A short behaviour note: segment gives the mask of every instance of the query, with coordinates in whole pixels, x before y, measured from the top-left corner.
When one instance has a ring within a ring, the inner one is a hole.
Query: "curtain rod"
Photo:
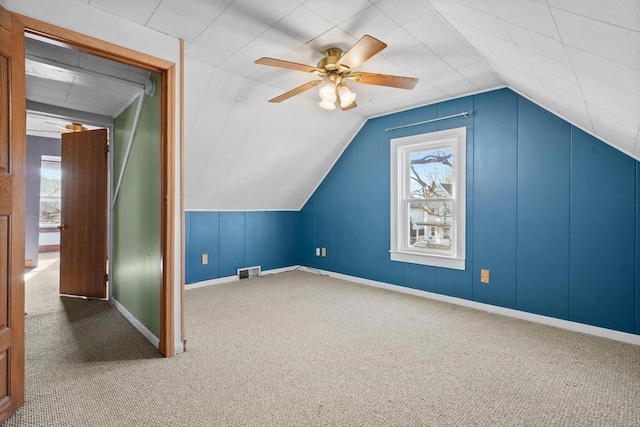
[[[413,126],[430,123],[462,116],[466,116],[474,113],[472,112],[474,111],[466,111],[464,112],[448,116],[432,119],[405,125],[389,128],[385,129],[386,132]]]

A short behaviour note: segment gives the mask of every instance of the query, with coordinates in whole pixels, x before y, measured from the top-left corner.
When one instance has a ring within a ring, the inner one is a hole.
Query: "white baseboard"
[[[233,276],[228,276],[220,278],[207,280],[198,282],[191,284],[185,285],[185,290],[190,290],[210,286],[218,285],[232,282],[239,281],[238,275]],[[281,273],[285,272],[292,271],[300,267],[298,264],[293,266],[285,267],[276,269],[268,270],[261,271],[261,276]]]
[[[376,281],[323,270],[316,270],[300,267],[301,271],[315,272],[319,271],[323,274],[336,278],[375,287],[449,303],[497,314],[529,321],[555,327],[605,338],[636,345],[640,345],[640,335],[633,334],[556,318],[492,305],[444,295]]]
[[[120,303],[116,299],[112,297],[110,302],[115,309],[119,312],[154,346],[159,349],[159,338],[157,337],[145,326],[136,318]]]

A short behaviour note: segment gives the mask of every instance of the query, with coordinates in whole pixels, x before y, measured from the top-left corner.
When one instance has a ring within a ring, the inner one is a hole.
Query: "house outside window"
[[[391,260],[465,270],[465,236],[466,224],[465,220],[466,158],[466,127],[453,129],[391,140],[391,247]]]

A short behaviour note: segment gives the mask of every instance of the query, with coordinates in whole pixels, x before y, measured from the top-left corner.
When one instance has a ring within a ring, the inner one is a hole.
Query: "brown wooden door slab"
[[[60,294],[99,298],[106,298],[106,282],[105,278],[107,257],[106,243],[107,183],[107,129],[62,134],[61,165],[62,169],[60,255]]]
[[[24,283],[23,279],[24,267],[25,151],[26,144],[25,113],[24,26],[11,14],[0,6],[0,423],[10,417],[24,402]]]

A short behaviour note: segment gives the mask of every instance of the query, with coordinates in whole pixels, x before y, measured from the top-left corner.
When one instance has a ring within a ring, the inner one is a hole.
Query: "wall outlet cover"
[[[489,284],[490,280],[490,270],[485,269],[481,269],[481,273],[480,277],[481,283]]]
[[[207,265],[208,263],[208,254],[202,254],[201,257],[201,264],[203,265]]]

